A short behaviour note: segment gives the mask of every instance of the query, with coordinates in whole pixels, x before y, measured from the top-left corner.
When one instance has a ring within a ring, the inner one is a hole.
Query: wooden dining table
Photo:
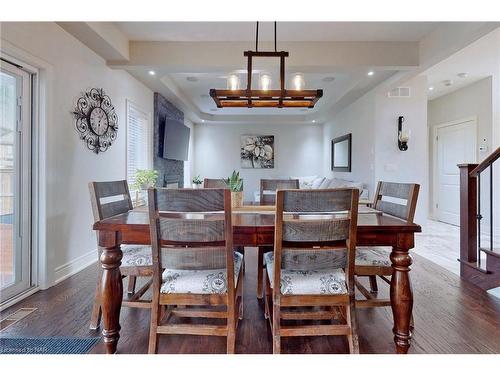
[[[421,226],[407,222],[360,205],[358,217],[357,246],[392,246],[390,257],[393,270],[390,288],[390,298],[394,321],[393,330],[396,352],[406,354],[410,346],[411,335],[410,326],[413,303],[413,295],[409,274],[412,262],[412,258],[408,251],[414,247],[414,234],[421,231]],[[119,339],[120,327],[119,323],[123,292],[122,278],[119,269],[122,257],[121,244],[150,244],[150,234],[148,212],[143,208],[139,208],[114,216],[95,223],[93,229],[97,231],[98,243],[102,251],[100,260],[103,271],[101,284],[102,334],[107,354],[116,353]],[[248,247],[272,246],[274,239],[274,211],[268,207],[248,206],[233,210],[232,220],[234,245]]]

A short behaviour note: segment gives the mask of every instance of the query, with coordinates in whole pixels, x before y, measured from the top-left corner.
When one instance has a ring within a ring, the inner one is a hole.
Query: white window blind
[[[127,180],[130,187],[135,181],[135,174],[138,169],[150,169],[152,156],[151,145],[152,144],[150,127],[148,115],[135,106],[133,103],[127,101]]]

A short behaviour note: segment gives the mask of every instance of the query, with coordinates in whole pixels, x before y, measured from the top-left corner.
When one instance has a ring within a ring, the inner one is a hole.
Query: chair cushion
[[[151,246],[137,245],[122,245],[121,248],[123,255],[121,262],[121,267],[125,267],[152,266],[152,251]]]
[[[281,269],[280,291],[284,295],[324,295],[347,294],[347,288],[345,274],[341,268],[329,268],[327,269],[305,270],[299,270]],[[274,252],[269,252],[264,255],[266,262],[266,267],[272,289],[274,286]]]
[[[165,294],[179,293],[200,294],[223,294],[227,292],[227,275],[225,267],[224,269],[183,270],[173,269],[165,269],[162,276],[163,282],[160,291]],[[243,260],[243,254],[234,251],[234,279],[236,288]]]
[[[356,248],[356,253],[355,266],[376,266],[391,267],[391,262],[389,257],[392,250],[391,247],[382,247],[384,246],[376,247],[366,247],[360,246]]]

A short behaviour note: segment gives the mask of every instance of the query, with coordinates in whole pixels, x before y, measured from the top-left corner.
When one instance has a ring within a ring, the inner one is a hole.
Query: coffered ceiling
[[[290,55],[286,60],[286,88],[291,88],[290,81],[292,74],[301,72],[305,77],[305,89],[324,89],[324,95],[313,109],[267,108],[218,108],[208,95],[211,88],[225,89],[227,75],[237,73],[240,79],[240,88],[246,88],[246,60],[242,51],[255,49],[255,22],[163,22],[65,23],[60,25],[103,57],[111,69],[124,69],[154,91],[162,94],[183,110],[187,118],[194,122],[232,123],[237,122],[258,123],[323,122],[381,83],[396,85],[402,81],[422,72],[499,26],[499,23],[471,22],[465,23],[409,22],[277,22],[277,50],[289,51]],[[256,82],[259,72],[271,73],[274,88],[279,88],[278,60],[263,57],[255,64],[252,82]],[[273,22],[260,23],[259,50],[273,50]]]

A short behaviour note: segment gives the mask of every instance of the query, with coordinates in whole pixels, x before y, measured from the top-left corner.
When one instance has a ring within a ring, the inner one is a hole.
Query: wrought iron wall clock
[[[75,127],[80,134],[80,138],[87,146],[91,150],[97,154],[106,151],[117,137],[118,123],[118,118],[116,114],[110,98],[105,94],[103,89],[93,88],[84,93],[77,101],[73,114],[76,120]]]

